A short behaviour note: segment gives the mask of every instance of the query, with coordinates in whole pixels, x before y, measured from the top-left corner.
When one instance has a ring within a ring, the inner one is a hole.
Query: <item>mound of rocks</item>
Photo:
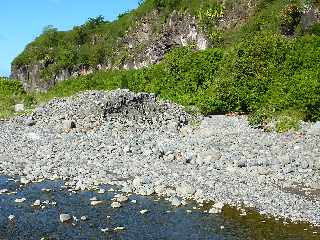
[[[29,116],[19,117],[0,123],[0,174],[11,176],[22,175],[24,182],[34,181],[40,178],[55,179],[60,178],[66,180],[68,185],[76,190],[84,190],[103,183],[121,185],[126,193],[133,192],[143,195],[157,194],[165,197],[176,206],[184,205],[188,199],[194,199],[199,202],[213,201],[220,206],[213,205],[210,213],[219,213],[224,204],[253,207],[262,213],[320,224],[320,198],[319,193],[320,171],[320,135],[316,134],[318,123],[311,125],[305,124],[301,132],[280,134],[266,132],[250,127],[245,116],[192,116],[184,111],[182,107],[175,104],[157,99],[153,94],[135,93],[125,90],[117,90],[112,92],[90,91],[67,98],[53,100],[38,108]]]

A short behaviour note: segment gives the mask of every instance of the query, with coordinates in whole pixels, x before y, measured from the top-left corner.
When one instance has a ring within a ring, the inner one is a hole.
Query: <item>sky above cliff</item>
[[[60,30],[70,30],[73,26],[83,24],[88,18],[103,15],[105,19],[110,21],[116,19],[119,14],[126,11],[137,7],[139,0],[27,0],[1,0],[0,29],[0,76],[7,76],[10,74],[11,62],[25,47],[28,43],[35,39],[43,30],[44,26],[52,25]]]

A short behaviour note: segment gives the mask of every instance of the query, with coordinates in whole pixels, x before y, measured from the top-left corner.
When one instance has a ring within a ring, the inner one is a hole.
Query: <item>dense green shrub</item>
[[[32,96],[27,94],[23,89],[21,82],[10,80],[0,78],[0,118],[6,117],[12,115],[14,112],[14,105],[21,102],[25,103],[26,107],[31,105],[33,101],[33,97]]]

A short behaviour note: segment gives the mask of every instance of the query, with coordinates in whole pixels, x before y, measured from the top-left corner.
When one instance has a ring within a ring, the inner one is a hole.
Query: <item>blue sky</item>
[[[45,26],[52,25],[60,30],[66,30],[70,29],[74,26],[83,24],[88,18],[103,15],[108,20],[114,20],[120,13],[137,7],[139,0],[1,0],[0,29],[0,76],[8,76],[10,73],[10,65],[12,60],[23,50],[27,43],[31,42],[37,36],[40,34]]]

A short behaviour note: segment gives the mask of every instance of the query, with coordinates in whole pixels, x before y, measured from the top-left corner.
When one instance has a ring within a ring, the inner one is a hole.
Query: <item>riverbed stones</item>
[[[182,107],[167,101],[160,100],[150,93],[133,93],[127,90],[117,90],[112,92],[87,91],[68,98],[54,99],[36,109],[28,116],[23,116],[0,122],[0,174],[8,176],[23,176],[26,180],[36,181],[40,179],[60,179],[69,182],[70,194],[74,194],[76,190],[98,189],[100,184],[115,184],[124,192],[132,192],[145,195],[156,193],[169,199],[176,197],[182,204],[187,195],[201,203],[218,200],[227,204],[254,207],[260,211],[280,217],[288,217],[295,220],[307,221],[320,224],[319,203],[314,199],[318,196],[311,193],[308,197],[295,194],[297,186],[308,186],[313,182],[319,182],[320,156],[320,139],[317,133],[317,124],[305,123],[301,132],[279,134],[252,128],[248,123],[246,116],[192,116],[186,113]],[[69,120],[74,121],[77,127],[64,132],[63,122]],[[193,187],[193,191],[178,189],[183,183]],[[35,123],[30,126],[26,124],[26,118],[32,118]],[[292,186],[289,190],[284,186]]]

